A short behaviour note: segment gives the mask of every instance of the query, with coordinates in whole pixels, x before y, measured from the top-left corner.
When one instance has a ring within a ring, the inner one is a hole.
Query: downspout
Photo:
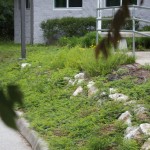
[[[30,0],[30,6],[31,4],[30,8],[31,6],[30,13],[30,32],[31,30],[30,35],[30,44],[34,44],[34,2],[33,1],[35,0]]]

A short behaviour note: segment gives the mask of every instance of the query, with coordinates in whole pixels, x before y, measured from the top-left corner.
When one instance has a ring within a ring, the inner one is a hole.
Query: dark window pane
[[[134,5],[132,4],[137,5],[137,0],[130,0],[130,5]]]
[[[120,0],[106,0],[106,5],[107,7],[112,6],[120,6]]]
[[[82,0],[69,0],[69,7],[82,7]]]
[[[55,0],[55,7],[57,8],[61,8],[68,7],[66,6],[67,2],[66,1],[68,0]]]
[[[26,0],[26,9],[30,9],[30,0]]]

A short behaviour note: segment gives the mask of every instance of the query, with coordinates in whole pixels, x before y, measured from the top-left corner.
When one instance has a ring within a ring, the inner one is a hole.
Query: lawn
[[[116,53],[111,55],[107,61],[102,57],[96,61],[94,57],[94,52],[92,48],[82,48],[77,46],[73,48],[52,46],[36,45],[32,46],[28,44],[27,49],[27,60],[20,60],[20,46],[12,43],[0,43],[0,87],[5,89],[8,84],[12,84],[19,85],[24,95],[24,107],[22,108],[16,106],[16,109],[24,112],[24,116],[30,123],[32,128],[37,131],[42,138],[46,140],[51,150],[139,150],[143,143],[136,140],[124,140],[124,132],[127,127],[123,122],[118,121],[118,117],[124,112],[128,110],[132,110],[132,106],[128,105],[124,105],[124,103],[112,101],[108,96],[109,94],[109,88],[117,88],[118,91],[128,96],[130,100],[134,100],[139,104],[143,104],[150,110],[150,81],[148,78],[145,83],[144,79],[139,82],[139,78],[130,74],[126,74],[126,70],[120,68],[122,65],[134,63],[134,58],[130,57],[123,53]],[[79,84],[83,87],[83,92],[77,96],[71,95],[80,86],[76,83],[73,85],[68,84],[68,81],[64,78],[67,77],[74,80],[74,76],[80,72],[84,72],[86,76],[85,81]],[[87,85],[89,81],[94,81],[99,90],[95,95],[88,97]],[[149,120],[140,120],[133,115],[132,123],[135,125],[146,122]],[[21,69],[21,63],[28,63],[31,65]],[[106,97],[101,95],[102,92],[106,92]],[[104,100],[104,103],[99,104],[99,100]],[[118,78],[110,78],[110,76],[117,76]]]

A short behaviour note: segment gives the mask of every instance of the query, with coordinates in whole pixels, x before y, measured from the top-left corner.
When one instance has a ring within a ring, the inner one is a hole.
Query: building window
[[[30,0],[26,0],[26,9],[30,9]]]
[[[78,7],[82,7],[82,0],[54,0],[54,4],[55,8],[71,8]]]
[[[113,6],[120,6],[121,2],[120,4],[120,0],[106,0],[106,7]]]
[[[30,0],[26,0],[26,9],[30,9]],[[18,8],[21,9],[21,0],[18,0]]]
[[[122,5],[122,1],[124,0],[106,0],[106,7],[114,6],[118,6]],[[130,0],[130,5],[134,5],[132,4],[137,5],[137,0]]]

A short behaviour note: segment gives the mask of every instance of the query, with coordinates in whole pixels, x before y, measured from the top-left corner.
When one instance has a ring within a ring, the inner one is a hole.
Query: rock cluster
[[[92,97],[94,95],[98,94],[102,97],[107,97],[107,100],[109,97],[111,101],[112,100],[118,102],[122,102],[126,107],[126,105],[133,106],[133,110],[122,113],[118,119],[119,120],[126,124],[128,126],[125,132],[124,138],[127,139],[141,139],[143,135],[149,137],[146,142],[145,142],[141,148],[141,150],[150,150],[150,124],[148,123],[144,123],[137,126],[132,126],[132,117],[131,112],[137,117],[140,119],[147,114],[148,114],[148,111],[143,105],[137,104],[138,103],[134,100],[129,100],[129,97],[121,93],[119,93],[118,94],[117,89],[111,88],[109,90],[109,94],[108,94],[105,92],[98,93],[99,89],[96,86],[94,81],[89,81],[87,82],[88,96],[88,97]],[[68,82],[68,84],[73,86],[76,85],[74,84],[79,85],[75,91],[74,90],[73,96],[76,96],[83,93],[84,88],[80,85],[86,81],[87,81],[87,80],[84,73],[80,73],[76,75],[75,74],[74,79],[72,79],[65,77],[65,78]],[[98,99],[97,103],[99,104],[97,105],[102,105],[105,101],[102,99]]]

